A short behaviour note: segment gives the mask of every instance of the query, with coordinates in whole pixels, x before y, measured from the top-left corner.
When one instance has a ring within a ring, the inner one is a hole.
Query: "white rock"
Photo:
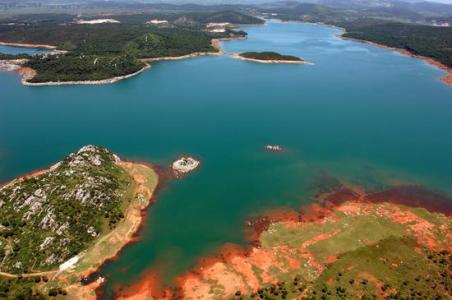
[[[191,157],[183,157],[173,162],[172,167],[173,170],[178,173],[184,173],[182,174],[188,173],[194,170],[199,166],[200,162]]]
[[[280,145],[266,145],[265,148],[268,151],[276,152],[280,152],[284,150],[283,149]]]
[[[67,261],[63,263],[59,266],[59,270],[62,271],[69,270],[67,269],[72,269],[79,260],[79,258],[80,257],[76,256],[74,257],[73,257]]]
[[[166,24],[170,23],[166,20],[153,19],[151,20],[146,22],[146,24],[150,24],[157,25]]]
[[[54,237],[46,237],[44,241],[40,244],[39,248],[41,249],[39,250],[44,250],[47,246],[51,244],[51,243],[54,239]]]
[[[96,237],[97,236],[97,232],[95,230],[93,226],[90,226],[87,231],[87,233],[91,235],[92,237]]]
[[[76,24],[86,24],[90,25],[97,24],[116,23],[120,23],[120,21],[113,19],[101,19],[87,20],[83,20],[81,19],[76,21]]]

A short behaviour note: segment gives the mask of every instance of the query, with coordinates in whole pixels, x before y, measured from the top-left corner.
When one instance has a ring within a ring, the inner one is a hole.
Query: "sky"
[[[280,1],[288,1],[286,0],[239,0],[241,1],[235,0],[205,0],[206,3],[210,3],[214,2],[219,3],[227,3],[231,2],[236,3],[238,2],[243,3],[264,3]],[[200,3],[205,2],[202,0],[167,0],[168,1],[162,0],[142,0],[140,1],[151,2],[193,2]],[[452,0],[403,0],[401,1],[412,2],[420,2],[425,1],[432,2],[436,2],[448,4],[452,4]],[[304,0],[294,0],[302,2]]]

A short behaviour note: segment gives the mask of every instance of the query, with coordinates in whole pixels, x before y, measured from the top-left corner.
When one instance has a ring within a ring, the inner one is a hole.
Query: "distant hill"
[[[207,22],[227,22],[235,24],[260,24],[264,23],[264,21],[255,17],[248,15],[243,14],[235,11],[219,11],[221,12],[216,12],[204,17],[206,18],[202,21]]]

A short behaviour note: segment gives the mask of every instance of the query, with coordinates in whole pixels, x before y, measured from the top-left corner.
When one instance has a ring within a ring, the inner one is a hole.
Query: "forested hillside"
[[[452,28],[448,27],[438,27],[398,23],[390,23],[371,25],[362,25],[354,23],[350,24],[345,23],[344,25],[348,32],[344,36],[373,42],[388,46],[407,50],[411,53],[433,58],[447,66],[452,68]]]
[[[173,56],[180,56],[203,52],[218,52],[212,45],[212,39],[216,38],[243,37],[246,33],[241,31],[228,29],[224,32],[216,33],[210,33],[205,30],[205,23],[211,22],[252,23],[262,23],[260,19],[233,11],[205,12],[176,13],[171,13],[172,21],[166,26],[154,26],[145,23],[153,16],[144,14],[116,16],[123,23],[115,24],[82,25],[69,22],[67,15],[61,16],[48,15],[40,16],[27,15],[14,17],[7,21],[22,22],[13,26],[5,24],[0,26],[0,41],[4,42],[53,45],[60,50],[69,51],[65,54],[35,56],[25,65],[38,72],[29,82],[36,83],[52,81],[87,81],[108,79],[135,73],[146,65],[139,59]],[[9,59],[20,57],[0,54],[0,59]]]

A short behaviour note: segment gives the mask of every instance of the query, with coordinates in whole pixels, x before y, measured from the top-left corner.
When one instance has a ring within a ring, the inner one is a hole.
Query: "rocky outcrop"
[[[200,162],[197,160],[191,157],[182,157],[174,162],[173,161],[172,168],[173,170],[176,175],[181,175],[189,173],[193,171],[199,166]]]
[[[133,180],[118,164],[119,158],[104,148],[89,145],[72,154],[39,176],[27,176],[12,182],[3,187],[0,191],[0,264],[0,270],[5,272],[16,273],[26,272],[32,270],[44,270],[52,268],[75,256],[100,234],[104,231],[115,226],[123,217],[121,206],[123,196]]]

